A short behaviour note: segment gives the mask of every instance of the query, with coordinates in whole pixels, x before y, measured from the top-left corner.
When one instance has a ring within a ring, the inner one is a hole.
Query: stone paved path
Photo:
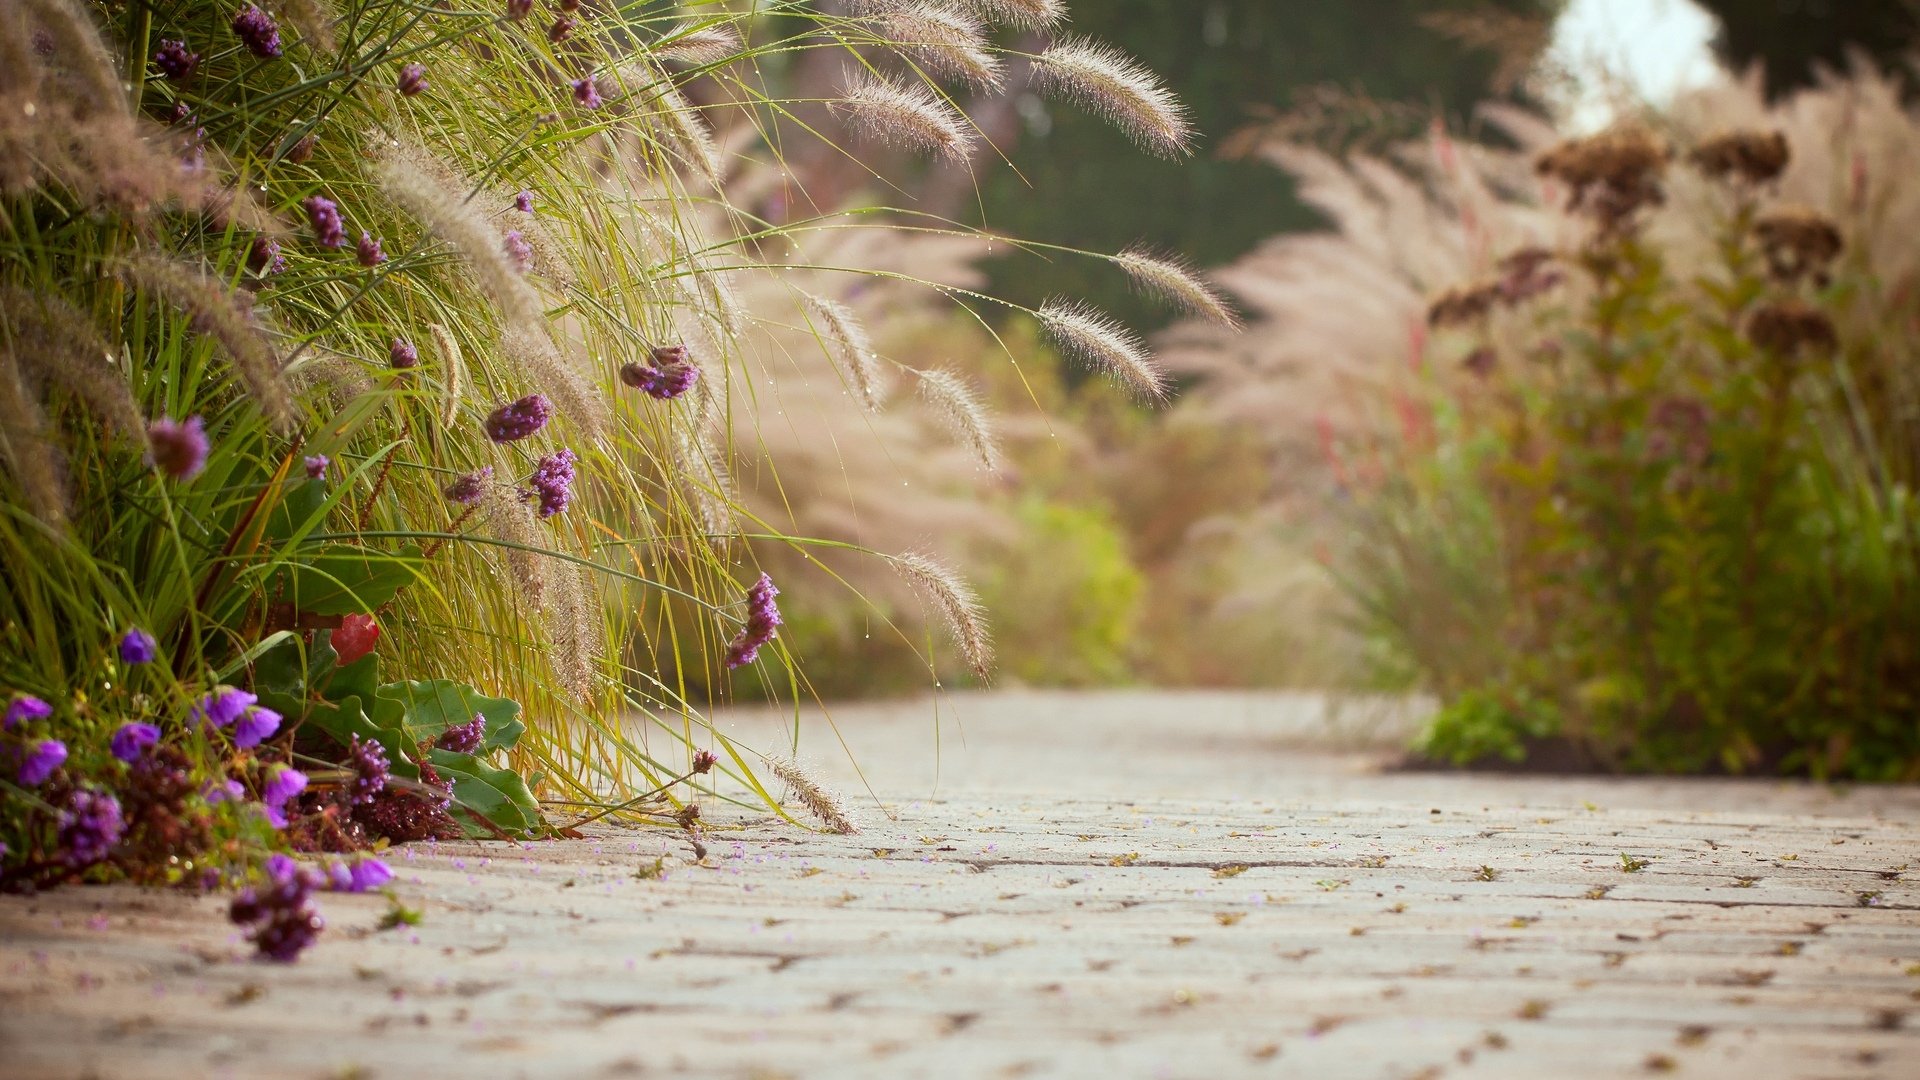
[[[836,710],[837,723],[881,801],[858,836],[820,836],[714,807],[707,863],[693,864],[685,841],[659,832],[607,829],[568,843],[417,846],[396,858],[404,897],[427,912],[420,927],[377,932],[383,899],[327,896],[328,939],[292,968],[254,964],[220,918],[219,902],[121,889],[81,889],[0,904],[0,1077],[813,1077],[1016,1076],[1221,1077],[1873,1077],[1906,1080],[1920,1075],[1920,792],[1779,784],[1377,774],[1365,745],[1333,752],[1312,701],[1245,695],[1012,695],[963,698],[943,708],[937,785],[930,705]],[[743,713],[733,727],[767,746],[780,718]],[[854,791],[851,767],[822,753],[819,770]]]

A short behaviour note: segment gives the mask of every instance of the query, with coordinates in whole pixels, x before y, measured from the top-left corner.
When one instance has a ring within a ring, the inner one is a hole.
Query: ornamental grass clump
[[[0,566],[0,687],[10,702],[0,742],[0,889],[117,879],[198,889],[243,888],[232,912],[266,958],[292,960],[322,931],[314,891],[385,883],[367,851],[390,841],[548,837],[581,806],[662,822],[657,803],[632,799],[749,759],[703,719],[750,667],[754,686],[801,686],[761,554],[860,551],[843,536],[792,535],[744,506],[738,448],[760,441],[740,404],[780,382],[759,334],[785,314],[739,301],[783,290],[805,267],[766,258],[777,242],[856,228],[970,235],[965,229],[868,210],[763,228],[731,190],[780,170],[772,132],[800,108],[843,117],[803,137],[878,142],[970,164],[977,131],[941,80],[1006,93],[993,26],[1052,27],[1066,14],[1053,0],[826,13],[809,4],[589,7],[567,4],[538,17],[524,0],[449,7],[368,3],[136,5],[36,0],[0,9]],[[873,351],[849,302],[823,299],[817,344],[876,410],[889,377],[914,373]],[[1100,106],[1088,80],[1118,72],[1111,111],[1133,129],[1178,117],[1169,95],[1143,71],[1106,53],[1062,87]],[[986,624],[964,583],[941,566],[905,564],[949,621],[969,667],[986,672]],[[822,50],[844,55],[846,96],[804,100],[764,58]],[[1106,317],[1076,310],[1100,362],[1156,386],[1151,357]],[[1003,302],[930,282],[974,316]],[[343,854],[325,872],[287,861],[288,852]],[[962,438],[985,448],[985,417],[969,417]]]

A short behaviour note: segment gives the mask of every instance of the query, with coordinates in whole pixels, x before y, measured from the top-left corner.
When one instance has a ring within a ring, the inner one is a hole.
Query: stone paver
[[[836,722],[885,807],[867,806],[862,834],[826,837],[714,805],[705,863],[676,835],[613,827],[565,844],[422,844],[396,856],[402,895],[427,913],[420,927],[375,931],[385,900],[327,896],[328,939],[292,968],[250,963],[215,901],[112,887],[0,901],[0,1076],[37,1077],[1133,1076],[1578,1077],[1594,1076],[1913,1077],[1920,1057],[1920,799],[1912,789],[1831,791],[1802,784],[1376,774],[1364,747],[1332,753],[1309,700],[1244,696],[1008,694],[962,698],[943,709],[937,785],[928,705],[837,709]],[[781,719],[743,712],[728,722],[764,746]],[[823,754],[818,770],[851,790],[852,766]]]

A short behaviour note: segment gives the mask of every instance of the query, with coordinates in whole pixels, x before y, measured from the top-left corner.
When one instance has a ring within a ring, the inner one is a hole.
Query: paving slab
[[[394,854],[399,895],[426,914],[419,926],[379,931],[385,898],[325,895],[328,936],[295,966],[254,963],[215,899],[108,886],[0,899],[0,1076],[9,1077],[1230,1077],[1568,1077],[1913,1078],[1920,1072],[1920,794],[1911,788],[1381,772],[1407,718],[1376,709],[1366,724],[1328,723],[1324,702],[1298,695],[1004,693],[945,699],[900,703],[832,710],[853,761],[806,715],[817,770],[860,806],[862,832],[834,837],[713,801],[703,861],[677,833],[604,825],[575,842],[411,844]],[[770,747],[794,715],[746,710],[723,718],[736,735]]]

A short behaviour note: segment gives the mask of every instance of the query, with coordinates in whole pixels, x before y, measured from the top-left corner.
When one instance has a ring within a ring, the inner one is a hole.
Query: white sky
[[[1551,52],[1553,64],[1574,73],[1582,84],[1566,104],[1570,122],[1579,129],[1603,127],[1612,114],[1608,102],[1610,86],[1657,105],[1669,102],[1676,93],[1711,80],[1717,71],[1708,45],[1716,28],[1712,18],[1688,0],[1571,0],[1556,28]]]

